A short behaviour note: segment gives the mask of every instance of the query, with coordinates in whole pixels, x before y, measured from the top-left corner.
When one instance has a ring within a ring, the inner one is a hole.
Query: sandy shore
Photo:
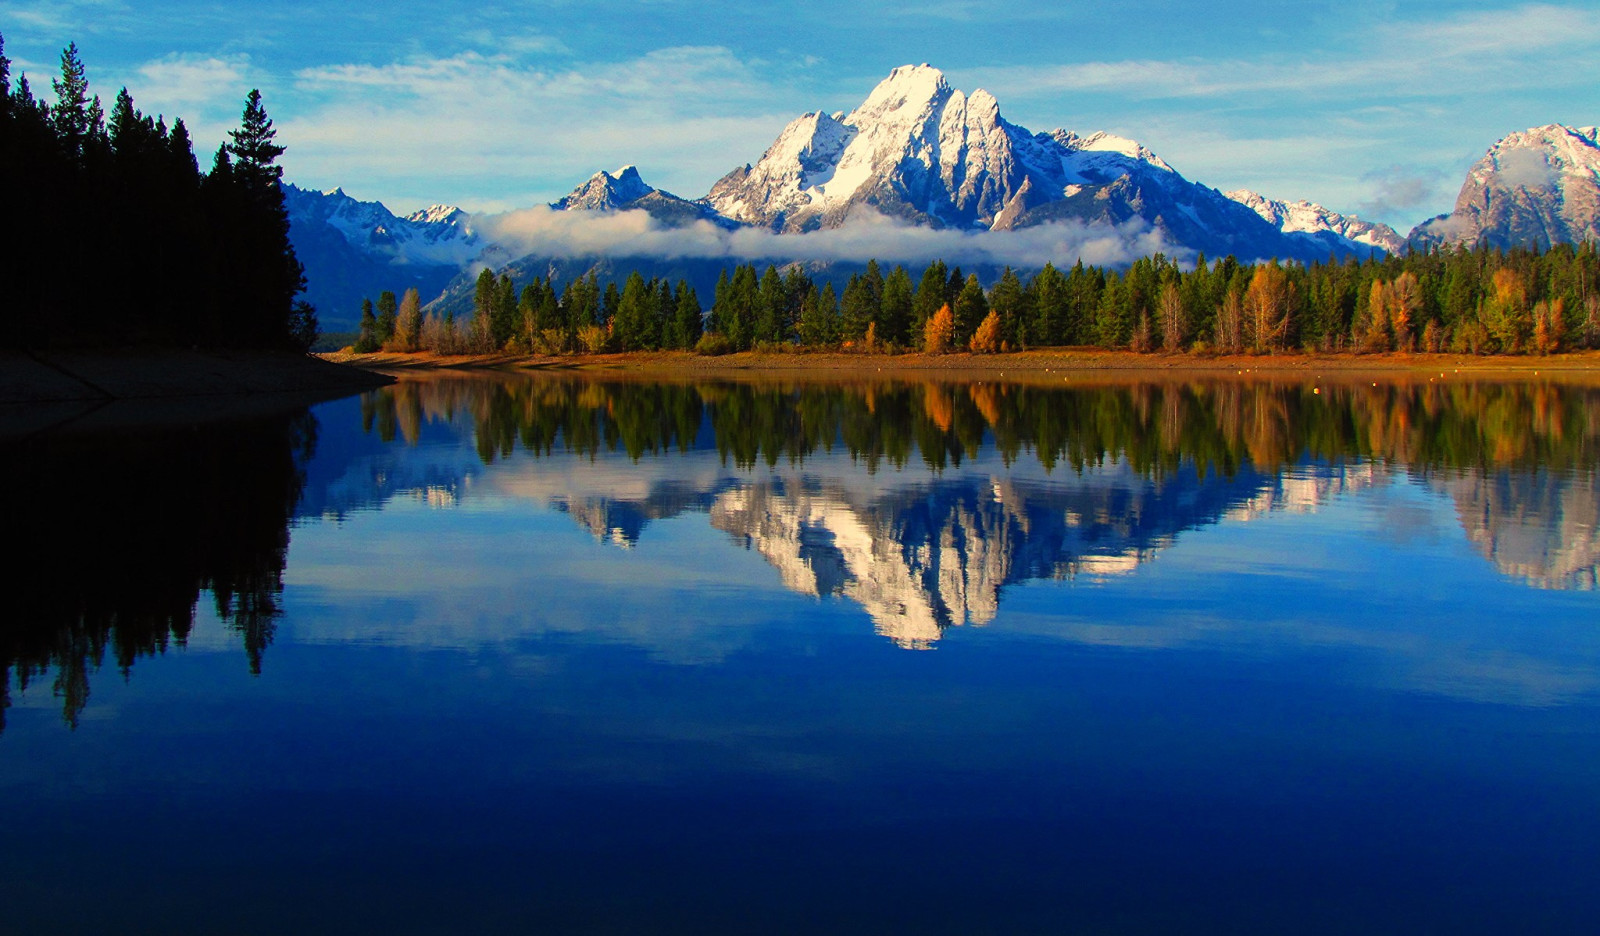
[[[554,356],[441,356],[430,354],[325,354],[323,359],[388,373],[441,369],[529,370],[668,379],[787,379],[859,381],[865,379],[941,380],[1002,380],[1019,382],[1171,380],[1247,377],[1275,379],[1413,379],[1461,374],[1493,379],[1551,378],[1600,383],[1600,351],[1533,357],[1487,357],[1447,354],[1325,355],[1290,354],[1217,356],[1174,354],[1140,354],[1089,349],[1052,349],[996,355],[953,354],[949,355],[803,352],[777,354],[750,352],[711,357],[679,352]]]

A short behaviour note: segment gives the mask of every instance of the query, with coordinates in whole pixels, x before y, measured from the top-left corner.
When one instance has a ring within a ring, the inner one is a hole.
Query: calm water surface
[[[911,382],[860,386],[603,383],[540,377],[433,375],[294,414],[177,428],[43,433],[4,444],[13,550],[0,652],[5,686],[0,762],[0,932],[1149,933],[1597,933],[1600,917],[1600,391],[1542,383],[1181,383],[1083,388]]]

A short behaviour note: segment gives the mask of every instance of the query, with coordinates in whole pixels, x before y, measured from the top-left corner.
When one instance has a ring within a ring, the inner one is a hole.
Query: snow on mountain
[[[398,263],[449,263],[458,265],[470,259],[477,251],[477,237],[467,213],[453,206],[435,205],[403,218],[395,215],[381,203],[357,201],[338,188],[322,193],[300,189],[292,185],[285,185],[285,201],[292,223],[321,224],[337,230],[350,245],[362,250],[383,255]]]
[[[981,89],[968,94],[951,87],[939,70],[925,64],[896,68],[856,109],[841,117],[811,112],[790,123],[757,163],[736,169],[715,184],[704,200],[728,218],[787,234],[840,226],[856,213],[870,211],[924,225],[972,230],[1006,230],[1060,220],[1109,225],[1144,224],[1160,232],[1175,249],[1254,258],[1272,256],[1318,259],[1343,246],[1314,231],[1286,231],[1215,190],[1189,182],[1153,152],[1137,142],[1103,132],[1084,136],[1064,130],[1035,134],[1002,118],[996,98]],[[1348,250],[1370,246],[1352,238]]]
[[[572,192],[550,205],[554,210],[600,211],[643,210],[667,226],[679,226],[703,219],[724,227],[735,226],[702,201],[690,201],[651,186],[644,182],[636,167],[629,165],[618,170],[615,175],[604,171],[597,172]]]
[[[897,67],[850,113],[809,112],[790,123],[757,162],[728,172],[702,199],[688,200],[648,185],[634,166],[595,174],[549,208],[566,212],[644,211],[667,228],[706,221],[728,230],[751,225],[785,235],[839,227],[857,215],[886,216],[916,225],[960,231],[1014,230],[1061,222],[1122,237],[1137,236],[1172,254],[1322,260],[1332,253],[1365,255],[1375,248],[1393,252],[1403,245],[1393,230],[1305,202],[1277,202],[1243,191],[1230,196],[1188,180],[1146,146],[1103,131],[1085,135],[1062,129],[1040,134],[1006,121],[991,93],[953,89],[939,70],[926,64]],[[294,242],[307,271],[311,296],[331,329],[354,322],[362,296],[417,284],[428,302],[459,273],[453,296],[472,284],[468,264],[511,265],[546,276],[611,262],[648,263],[652,257],[616,257],[601,248],[587,258],[516,256],[513,244],[494,244],[477,232],[471,215],[451,206],[433,206],[400,219],[378,203],[357,201],[339,190],[321,193],[285,186]],[[1593,232],[1596,131],[1554,127],[1560,149],[1535,166],[1522,157],[1508,156],[1510,166],[1536,169],[1539,177],[1585,166],[1587,188],[1575,187],[1559,209],[1569,214],[1579,205]],[[724,261],[721,254],[692,262],[694,276]],[[1058,261],[1069,264],[1077,259],[1067,251]]]
[[[654,191],[652,187],[644,183],[636,167],[630,165],[620,168],[615,175],[604,171],[597,172],[571,193],[550,206],[558,210],[616,210]]]
[[[1410,243],[1422,247],[1443,244],[1474,244],[1483,239],[1498,247],[1525,246],[1549,247],[1552,243],[1570,243],[1600,239],[1600,128],[1552,124],[1511,134],[1496,143],[1468,172],[1452,213],[1429,220],[1411,231]]]
[[[335,331],[353,329],[358,321],[361,301],[389,289],[398,294],[411,287],[418,288],[425,301],[439,293],[455,274],[484,249],[469,214],[453,206],[435,205],[401,218],[380,203],[358,201],[339,189],[319,192],[284,184],[284,197],[290,223],[290,238],[308,279],[305,298],[317,307],[323,328]]]
[[[1404,250],[1405,240],[1395,230],[1383,223],[1363,221],[1357,216],[1336,213],[1316,203],[1303,200],[1291,202],[1269,199],[1255,192],[1241,189],[1225,193],[1227,197],[1250,208],[1280,231],[1308,235],[1325,240],[1331,249],[1347,252],[1358,251],[1362,247],[1375,247],[1389,253],[1396,253]]]

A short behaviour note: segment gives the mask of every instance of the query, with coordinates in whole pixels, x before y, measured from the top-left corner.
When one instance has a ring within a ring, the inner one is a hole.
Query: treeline
[[[1200,259],[1189,269],[1161,255],[1138,260],[1124,272],[1077,264],[1065,271],[1049,264],[1026,280],[1009,267],[990,289],[975,276],[936,260],[915,277],[902,265],[884,272],[875,260],[850,278],[841,295],[797,267],[743,265],[721,274],[707,315],[690,287],[631,275],[622,288],[590,278],[571,282],[558,296],[551,283],[537,279],[520,290],[508,275],[480,274],[472,322],[434,321],[430,329],[419,311],[402,337],[378,314],[364,313],[361,349],[488,351],[504,349],[547,353],[687,349],[713,354],[745,350],[836,349],[991,353],[1041,347],[1081,346],[1142,352],[1257,353],[1291,350],[1365,353],[1403,351],[1526,354],[1600,347],[1600,261],[1594,243],[1555,246],[1548,251],[1450,248],[1359,261],[1353,258],[1310,264]]]
[[[611,281],[602,288],[596,275],[570,281],[559,294],[552,281],[537,277],[518,290],[511,276],[484,269],[477,279],[473,316],[459,323],[452,314],[423,313],[416,289],[408,290],[397,303],[394,292],[382,292],[376,304],[364,299],[355,351],[365,353],[381,350],[405,352],[428,351],[444,354],[491,353],[501,351],[548,354],[697,348],[703,337],[705,315],[696,291],[683,279],[674,284],[663,278],[644,279],[637,271],[631,274],[620,289]]]
[[[13,83],[0,37],[0,192],[15,234],[0,274],[0,292],[5,298],[0,341],[20,346],[149,345],[306,349],[316,336],[315,310],[296,299],[305,283],[291,243],[276,158],[283,153],[257,91],[249,92],[240,126],[217,152],[209,172],[200,171],[184,121],[142,114],[124,87],[107,113],[98,95],[92,95],[75,43],[62,52],[60,77],[52,81],[54,104],[35,97],[25,73]]]

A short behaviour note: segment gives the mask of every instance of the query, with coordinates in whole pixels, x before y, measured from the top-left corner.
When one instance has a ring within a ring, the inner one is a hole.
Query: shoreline
[[[344,366],[304,354],[239,351],[192,351],[136,348],[31,352],[0,350],[0,442],[48,433],[202,423],[214,420],[247,417],[301,407],[390,384],[394,378],[369,369]]]
[[[337,352],[320,355],[324,360],[389,375],[426,371],[481,370],[555,373],[626,378],[863,380],[872,379],[1036,381],[1046,376],[1115,381],[1233,378],[1413,378],[1464,375],[1500,379],[1543,378],[1600,382],[1600,350],[1535,357],[1408,353],[1368,354],[1282,354],[1205,356],[1066,348],[984,355],[964,353],[942,355],[861,353],[831,351],[778,353],[750,351],[712,357],[681,351],[559,355],[458,355],[379,353],[361,355]]]
[[[0,405],[78,401],[117,401],[335,391],[347,388],[355,390],[386,384],[392,380],[367,368],[346,366],[317,356],[287,352],[176,350],[170,349],[129,348],[32,351],[0,350]]]

